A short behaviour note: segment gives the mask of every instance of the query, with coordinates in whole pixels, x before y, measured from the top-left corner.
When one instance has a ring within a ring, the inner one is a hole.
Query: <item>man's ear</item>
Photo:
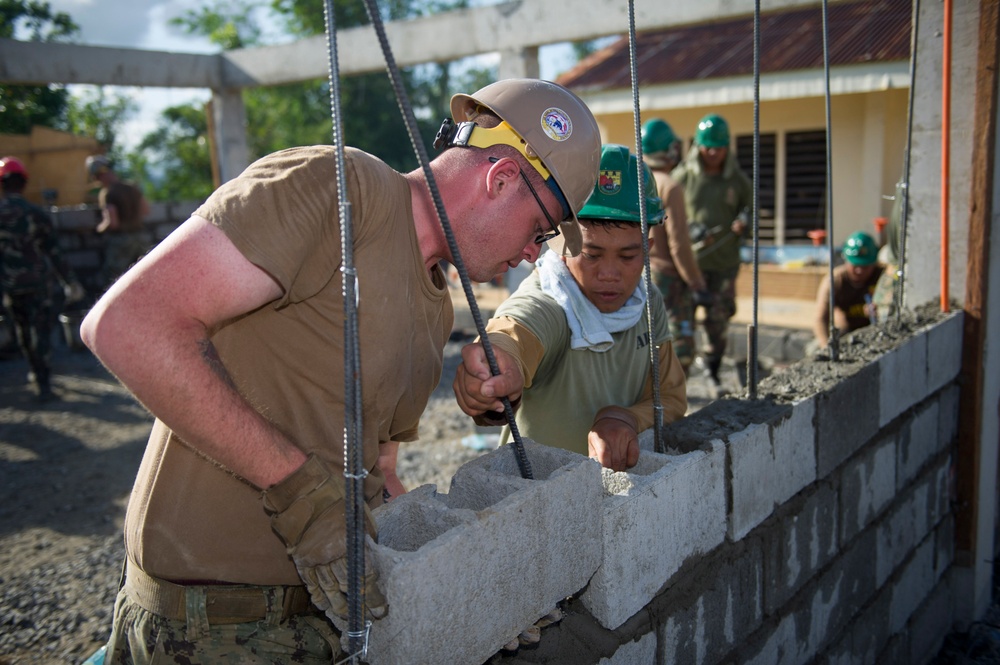
[[[519,177],[520,171],[520,165],[513,159],[504,157],[491,164],[490,168],[487,173],[487,193],[490,198],[496,198],[512,186]]]

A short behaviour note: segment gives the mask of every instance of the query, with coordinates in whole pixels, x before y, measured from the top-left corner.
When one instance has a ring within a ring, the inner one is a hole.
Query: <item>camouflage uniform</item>
[[[670,175],[684,187],[689,226],[700,269],[706,281],[707,289],[712,297],[711,304],[705,308],[705,330],[709,343],[704,354],[713,378],[717,380],[718,370],[726,348],[729,319],[736,314],[735,282],[740,266],[741,238],[731,231],[732,221],[745,216],[752,205],[752,183],[740,168],[733,152],[728,153],[721,173],[716,175],[706,174],[702,165],[697,144],[695,144],[682,164]]]
[[[57,279],[65,285],[74,280],[71,270],[62,257],[55,241],[53,225],[50,216],[39,207],[29,203],[19,194],[9,193],[0,202],[0,289],[3,293],[4,305],[12,315],[19,345],[28,362],[40,397],[51,397],[49,361],[54,312],[52,292],[53,280]]]
[[[186,618],[171,619],[146,610],[122,588],[115,602],[113,630],[107,645],[104,665],[134,665],[167,662],[194,665],[273,665],[279,663],[297,663],[324,665],[341,661],[346,656],[339,648],[339,635],[319,609],[281,619],[281,605],[276,591],[281,587],[255,587],[269,594],[271,613],[262,619],[238,623],[212,623],[206,609],[205,586],[187,586]]]
[[[668,325],[673,341],[674,351],[686,374],[694,360],[695,346],[693,324],[695,307],[692,292],[685,280],[679,276],[658,272],[653,275],[654,283],[663,297],[664,303],[667,310]]]

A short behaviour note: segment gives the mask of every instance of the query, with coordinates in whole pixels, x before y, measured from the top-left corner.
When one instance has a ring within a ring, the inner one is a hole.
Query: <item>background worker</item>
[[[706,284],[692,250],[683,188],[669,174],[680,162],[682,146],[669,124],[658,118],[647,121],[642,127],[641,136],[644,163],[650,167],[665,213],[663,224],[651,226],[649,256],[652,278],[662,296],[666,309],[675,354],[686,374],[694,360],[695,350],[694,329],[695,293],[700,304],[708,303]]]
[[[480,343],[465,346],[453,386],[460,406],[481,425],[501,424],[502,405],[496,396],[505,394],[521,401],[515,417],[521,434],[535,441],[587,455],[618,472],[636,465],[639,456],[638,433],[653,426],[652,383],[645,284],[641,279],[644,267],[636,159],[624,145],[605,145],[602,150],[600,181],[580,213],[575,234],[580,234],[582,251],[568,257],[565,241],[539,259],[536,270],[498,309],[486,328],[500,367],[509,370],[492,379]],[[659,383],[665,423],[683,417],[687,407],[685,375],[673,351],[662,299],[651,299],[654,341],[659,351]],[[647,170],[646,206],[649,223],[660,223],[664,213]],[[509,428],[505,427],[500,441],[509,440]]]
[[[28,202],[23,195],[28,179],[28,174],[22,162],[14,157],[0,157],[0,181],[3,197],[0,201],[0,286],[5,306],[11,313],[18,343],[30,367],[29,380],[33,385],[39,401],[48,401],[56,397],[52,390],[50,365],[52,326],[54,317],[53,282],[58,281],[63,287],[66,300],[72,302],[84,297],[83,289],[59,251],[51,218],[43,209]]]
[[[726,347],[729,321],[736,313],[735,283],[739,269],[741,240],[748,226],[748,212],[752,204],[752,184],[729,149],[731,139],[728,124],[718,114],[708,114],[698,123],[692,148],[683,162],[671,175],[684,189],[690,234],[697,260],[711,298],[709,305],[705,306],[704,325],[708,344],[702,355],[711,379],[719,386],[719,371]]]
[[[150,211],[150,207],[141,190],[133,183],[120,180],[106,157],[100,154],[87,157],[86,164],[89,174],[102,185],[98,198],[102,218],[95,230],[105,238],[103,271],[106,284],[110,284],[147,252],[150,246],[149,239],[143,227],[143,221]]]
[[[860,231],[848,236],[841,253],[846,262],[833,270],[833,300],[834,324],[843,334],[866,326],[877,320],[876,308],[872,301],[876,286],[885,268],[877,259],[879,249],[875,241],[869,234]],[[818,348],[828,346],[830,323],[829,317],[831,281],[827,276],[818,287],[813,330]]]
[[[337,656],[334,626],[346,628],[347,586],[344,510],[344,400],[343,303],[336,151],[331,145],[287,149],[260,159],[214,193],[194,214],[111,287],[82,323],[84,342],[156,417],[126,515],[127,578],[118,597],[107,662],[220,662],[223,657],[244,662],[281,662],[294,649],[299,663],[329,663]],[[595,119],[578,97],[553,82],[512,78],[451,99],[452,120],[442,124],[440,153],[430,165],[470,278],[486,282],[522,260],[535,261],[544,241],[582,206],[596,181],[601,144]],[[353,254],[361,301],[358,323],[363,391],[374,398],[362,400],[364,496],[371,507],[382,503],[383,476],[376,463],[382,443],[417,439],[419,418],[439,379],[454,314],[440,261],[454,262],[421,168],[401,175],[373,156],[350,147],[344,151],[346,191],[353,213]],[[388,610],[370,565],[362,584],[370,617],[379,618]]]

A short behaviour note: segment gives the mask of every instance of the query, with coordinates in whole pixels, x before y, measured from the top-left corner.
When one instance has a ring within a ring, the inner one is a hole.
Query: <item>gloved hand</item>
[[[83,299],[86,295],[85,289],[83,287],[79,282],[75,280],[66,284],[63,289],[66,304],[70,304],[75,303]]]
[[[263,492],[264,511],[271,517],[271,527],[285,544],[299,574],[309,591],[313,603],[332,619],[348,621],[348,605],[346,593],[348,588],[345,512],[343,481],[322,460],[311,454],[302,466],[283,480]],[[372,618],[381,618],[387,613],[386,601],[377,585],[377,575],[371,565],[366,547],[365,577],[362,582],[366,607]],[[365,506],[366,529],[372,537],[376,537],[376,531],[367,506]]]
[[[713,298],[711,292],[704,290],[694,292],[694,303],[696,307],[698,306],[707,307],[711,305]]]
[[[557,606],[551,611],[533,624],[529,626],[519,633],[519,635],[503,646],[502,651],[510,653],[516,651],[519,647],[538,643],[540,640],[541,630],[546,627],[562,620],[565,616],[565,612]]]

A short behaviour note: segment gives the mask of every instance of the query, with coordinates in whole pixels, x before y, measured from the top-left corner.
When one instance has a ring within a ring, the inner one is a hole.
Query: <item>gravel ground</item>
[[[121,532],[124,509],[152,419],[87,352],[72,351],[62,344],[54,350],[54,388],[60,399],[38,405],[25,384],[27,365],[18,355],[0,355],[0,665],[80,663],[106,640],[123,556]],[[458,340],[448,345],[442,384],[434,394],[422,422],[423,440],[401,445],[397,474],[408,488],[432,482],[444,493],[457,467],[483,453],[462,443],[482,434],[455,406],[450,387],[461,344]],[[993,612],[966,633],[954,633],[934,665],[1000,664],[1000,618]],[[700,376],[688,382],[692,412],[715,399],[714,389]],[[724,367],[724,386],[732,391],[740,389],[734,367]]]

